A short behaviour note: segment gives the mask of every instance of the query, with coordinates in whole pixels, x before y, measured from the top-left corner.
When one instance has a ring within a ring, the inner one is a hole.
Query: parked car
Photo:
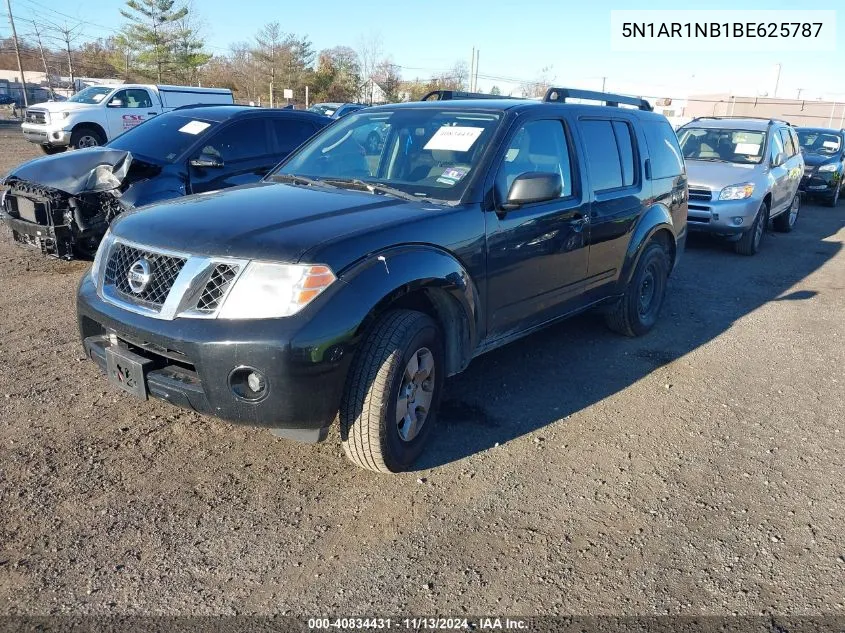
[[[800,127],[796,130],[805,165],[804,173],[799,188],[805,195],[824,199],[828,206],[835,207],[838,203],[842,189],[845,185],[845,130]]]
[[[104,146],[32,160],[12,170],[3,182],[9,189],[0,200],[4,223],[9,226],[16,241],[40,248],[43,253],[69,259],[76,255],[91,256],[110,223],[121,212],[154,202],[258,181],[297,146],[331,121],[327,117],[300,111],[261,109],[244,106],[203,106],[182,108],[158,116],[126,132]]]
[[[0,105],[10,105],[16,103],[16,98],[10,95],[4,94],[0,94]]]
[[[804,166],[797,135],[793,127],[786,122],[767,119],[704,117],[695,119],[677,130],[687,169],[689,180],[689,229],[721,235],[734,241],[736,253],[747,255],[756,255],[770,220],[777,231],[791,232],[799,216],[801,197],[798,189]]]
[[[315,104],[308,108],[309,111],[333,118],[338,119],[346,115],[364,108],[369,107],[364,104],[352,103],[341,103],[329,102]]]
[[[234,104],[232,91],[227,89],[156,85],[123,84],[89,86],[66,100],[41,103],[27,108],[22,126],[24,136],[29,142],[38,143],[46,155],[64,151],[69,147],[74,149],[101,145],[148,119],[181,106],[201,104]]]
[[[322,441],[337,416],[345,454],[360,467],[381,472],[405,470],[422,451],[434,424],[445,377],[462,372],[473,358],[587,308],[602,306],[609,327],[628,336],[645,334],[656,324],[671,273],[681,255],[686,237],[687,189],[684,165],[673,128],[644,101],[616,95],[551,89],[543,102],[501,99],[419,102],[369,108],[338,120],[301,147],[259,184],[160,204],[115,220],[78,292],[78,323],[86,352],[115,385],[143,399],[152,396],[237,423],[270,427],[276,435],[303,441]],[[379,157],[366,157],[354,139],[356,129],[383,124],[388,136]],[[597,99],[634,108],[565,103],[569,98]]]

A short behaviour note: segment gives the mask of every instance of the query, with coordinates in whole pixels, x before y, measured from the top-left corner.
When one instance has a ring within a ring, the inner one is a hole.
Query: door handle
[[[149,112],[146,114],[153,116],[154,116],[158,113],[154,112]]]

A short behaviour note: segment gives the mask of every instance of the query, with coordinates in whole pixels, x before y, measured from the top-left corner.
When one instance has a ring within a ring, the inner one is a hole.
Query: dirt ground
[[[673,279],[661,322],[651,335],[632,341],[613,335],[593,316],[583,316],[474,361],[466,373],[449,381],[443,419],[428,455],[413,473],[381,477],[355,468],[344,460],[336,434],[320,446],[299,445],[152,401],[141,403],[111,388],[83,354],[77,338],[73,293],[88,263],[48,260],[0,236],[0,614],[467,614],[845,614],[845,251],[845,203],[835,210],[806,205],[794,234],[769,234],[758,257],[744,259],[716,240],[694,239]],[[14,128],[0,128],[0,172],[38,153]]]

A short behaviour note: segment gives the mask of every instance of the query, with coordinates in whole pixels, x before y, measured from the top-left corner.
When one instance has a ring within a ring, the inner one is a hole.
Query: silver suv
[[[676,130],[686,163],[689,185],[688,226],[690,231],[702,231],[725,236],[734,241],[736,253],[752,256],[757,252],[770,220],[777,231],[788,232],[795,226],[800,208],[800,196],[798,189],[805,167],[797,136],[791,125],[783,121],[762,119],[705,117],[696,119]]]

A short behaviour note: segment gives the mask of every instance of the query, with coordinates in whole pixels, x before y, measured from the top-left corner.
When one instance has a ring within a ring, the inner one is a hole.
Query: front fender
[[[392,247],[380,252],[373,253],[338,272],[338,287],[333,290],[327,300],[311,318],[308,324],[299,334],[297,344],[302,347],[325,346],[318,343],[327,339],[353,348],[369,323],[378,316],[380,310],[403,295],[422,289],[441,289],[454,300],[454,306],[462,312],[467,328],[466,345],[461,345],[461,366],[466,366],[477,344],[480,328],[481,313],[478,291],[469,274],[459,261],[447,251],[428,245],[407,245]]]
[[[628,245],[622,270],[619,280],[620,288],[624,288],[630,282],[640,257],[647,243],[660,230],[668,231],[671,235],[676,249],[678,236],[673,219],[669,210],[665,205],[657,203],[651,206],[640,218],[634,229]]]

